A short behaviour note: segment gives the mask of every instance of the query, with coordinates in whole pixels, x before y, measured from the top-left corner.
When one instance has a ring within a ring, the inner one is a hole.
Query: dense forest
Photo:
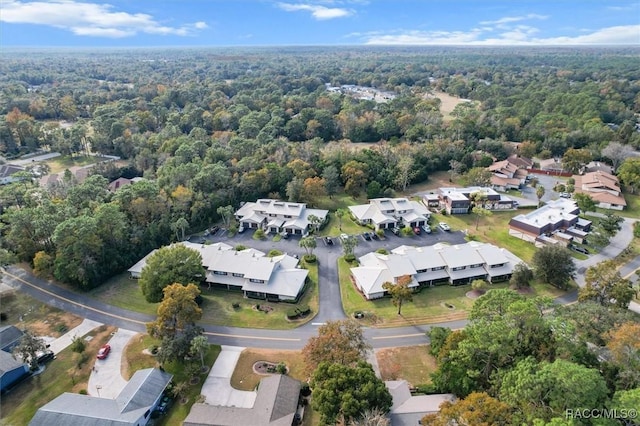
[[[598,160],[611,141],[640,148],[637,118],[640,111],[639,49],[485,48],[308,48],[220,49],[160,49],[81,51],[3,51],[0,63],[0,153],[6,160],[43,149],[70,155],[102,154],[119,156],[127,165],[95,167],[95,175],[78,184],[69,174],[58,185],[43,190],[27,180],[0,187],[2,245],[41,270],[50,270],[57,278],[89,289],[179,234],[178,229],[200,230],[219,218],[218,208],[268,196],[312,203],[319,196],[343,190],[351,195],[381,196],[404,190],[409,184],[427,180],[431,173],[455,167],[458,172],[485,164],[488,158],[504,159],[511,151],[506,141],[520,142],[523,155],[545,157],[562,156],[568,148],[587,149]],[[459,104],[450,115],[441,113],[437,92],[471,100]],[[106,183],[120,177],[143,176],[149,180],[110,193]],[[345,85],[368,88],[369,93],[392,93],[382,102],[374,96],[355,96]]]

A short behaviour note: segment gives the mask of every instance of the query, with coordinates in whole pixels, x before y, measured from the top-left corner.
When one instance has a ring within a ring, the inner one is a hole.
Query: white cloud
[[[392,34],[372,33],[361,35],[367,45],[636,45],[640,44],[640,25],[619,26],[604,28],[580,35],[574,36],[546,37],[532,37],[540,31],[536,27],[520,25],[498,34],[487,31],[483,28],[478,28],[468,31],[397,31]]]
[[[491,21],[481,21],[480,24],[483,25],[499,25],[528,20],[534,19],[543,20],[548,18],[548,16],[536,14],[528,14],[526,15],[510,17],[504,17],[497,20]]]
[[[281,3],[277,3],[277,6],[281,9],[288,12],[305,11],[309,11],[316,20],[325,20],[349,16],[353,14],[352,10],[341,8],[331,8],[320,5],[312,4],[299,4]]]
[[[152,16],[147,14],[116,11],[112,5],[88,3],[71,0],[35,1],[24,1],[2,0],[0,4],[2,8],[0,15],[0,21],[10,23],[21,23],[52,26],[70,31],[77,35],[86,36],[117,38],[132,36],[140,33],[185,36],[193,34],[197,30],[207,29],[207,24],[202,21],[177,27],[165,26],[160,23]]]

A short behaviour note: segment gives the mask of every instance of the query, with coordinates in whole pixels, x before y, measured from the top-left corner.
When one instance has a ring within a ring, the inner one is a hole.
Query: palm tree
[[[204,371],[205,366],[204,363],[204,356],[209,346],[208,339],[204,336],[200,335],[195,337],[191,340],[190,352],[195,355],[199,355],[201,360],[201,366]]]
[[[347,213],[345,209],[338,209],[335,213],[335,214],[339,221],[339,228],[341,232],[342,230],[342,219],[346,214]]]

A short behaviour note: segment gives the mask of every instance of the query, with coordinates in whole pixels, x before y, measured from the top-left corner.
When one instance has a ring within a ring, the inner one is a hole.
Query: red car
[[[110,345],[108,344],[104,344],[100,349],[97,354],[97,359],[105,359],[108,355],[111,349]]]

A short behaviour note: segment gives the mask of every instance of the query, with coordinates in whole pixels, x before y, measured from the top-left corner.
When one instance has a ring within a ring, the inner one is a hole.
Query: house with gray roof
[[[358,223],[362,225],[373,225],[376,230],[381,229],[391,229],[397,227],[409,226],[413,228],[422,226],[427,224],[431,213],[423,204],[406,198],[377,198],[369,200],[369,204],[349,206],[349,210],[351,214]]]
[[[410,288],[416,288],[420,286],[432,286],[442,284],[463,285],[479,279],[495,282],[505,281],[511,278],[513,270],[518,263],[523,261],[508,251],[489,244],[472,241],[464,244],[452,245],[439,243],[432,246],[421,247],[401,246],[393,250],[388,254],[373,252],[359,258],[359,266],[351,269],[351,278],[353,282],[366,299],[374,299],[386,296],[388,292],[382,287],[385,282],[396,283],[401,276],[411,276]]]
[[[0,350],[4,351],[8,353],[12,353],[14,347],[18,345],[20,340],[24,334],[24,332],[11,324],[6,326],[0,327]]]
[[[0,392],[5,392],[18,382],[29,374],[29,366],[25,363],[14,358],[13,355],[5,351],[0,351]]]
[[[417,395],[412,397],[408,382],[404,380],[399,380],[395,381],[387,381],[384,383],[392,396],[392,406],[389,415],[391,422],[391,426],[416,426],[420,425],[420,421],[426,414],[437,414],[440,410],[440,405],[445,402],[453,402],[457,398],[452,394]]]
[[[207,245],[188,242],[175,243],[180,244],[197,251],[201,254],[203,265],[207,270],[205,280],[209,285],[232,290],[242,291],[246,297],[277,301],[295,301],[302,295],[308,273],[306,269],[298,268],[299,260],[286,254],[272,257],[267,257],[263,252],[250,248],[238,251],[228,244],[218,243]],[[139,278],[146,264],[147,260],[156,250],[154,250],[129,269],[132,278]]]
[[[151,414],[159,402],[166,388],[172,379],[172,375],[156,368],[150,368],[137,371],[115,399],[102,398],[72,393],[64,393],[39,409],[30,422],[29,426],[47,426],[54,425],[77,426],[99,426],[108,425],[117,426],[121,425],[142,426],[147,425],[151,418]]]
[[[197,403],[193,405],[189,414],[183,423],[184,426],[237,426],[241,425],[264,426],[291,426],[294,422],[295,415],[297,410],[301,386],[300,382],[285,375],[272,375],[261,380],[258,389],[255,402],[252,408],[242,408],[226,406],[214,406],[202,403]]]
[[[22,166],[11,164],[0,164],[0,185],[8,184],[14,182],[19,181],[21,178],[14,176],[17,173],[26,170]]]
[[[260,199],[255,202],[249,202],[245,203],[236,211],[235,216],[242,228],[255,230],[262,229],[269,233],[275,233],[286,232],[292,235],[306,235],[313,225],[310,220],[311,215],[319,218],[321,224],[327,220],[328,210],[314,209],[307,208],[306,204],[302,203],[286,202],[273,199]]]

